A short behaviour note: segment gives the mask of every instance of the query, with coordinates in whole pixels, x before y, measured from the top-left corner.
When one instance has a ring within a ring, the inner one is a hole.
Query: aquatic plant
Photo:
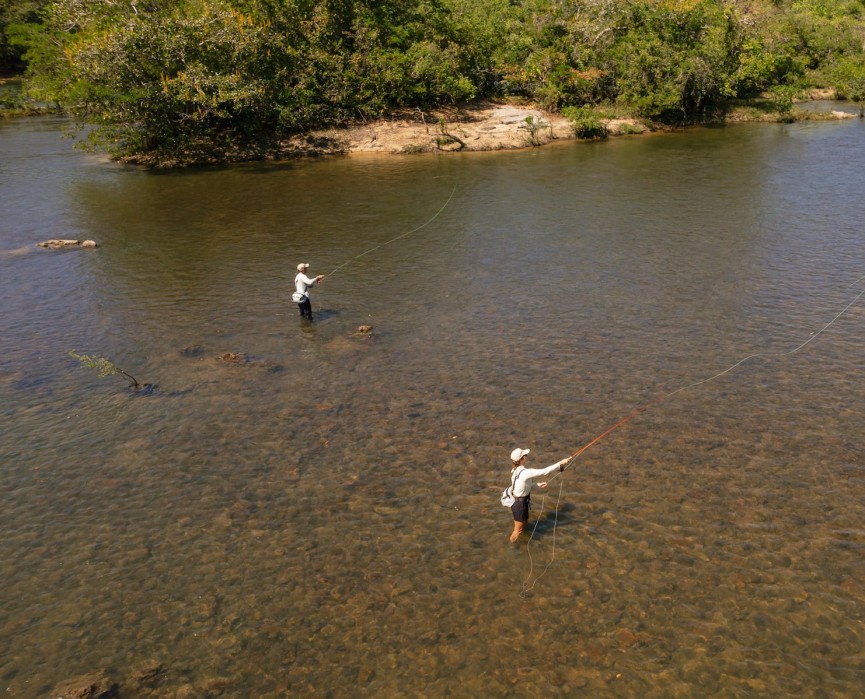
[[[68,354],[79,361],[83,365],[98,371],[99,378],[119,374],[126,378],[130,383],[130,388],[137,390],[150,388],[152,384],[142,384],[136,378],[107,359],[103,357],[96,357],[88,355],[77,354],[75,350],[69,350]]]

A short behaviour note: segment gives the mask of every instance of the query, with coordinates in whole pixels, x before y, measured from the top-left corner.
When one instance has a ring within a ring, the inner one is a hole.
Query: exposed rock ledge
[[[348,128],[323,129],[292,138],[282,145],[286,154],[382,153],[424,153],[466,151],[484,151],[525,148],[543,145],[555,140],[575,138],[572,124],[561,115],[549,113],[535,107],[490,103],[484,103],[468,108],[455,108],[433,112],[405,111],[390,118]],[[611,120],[606,123],[611,135],[642,132],[647,127],[634,120]]]

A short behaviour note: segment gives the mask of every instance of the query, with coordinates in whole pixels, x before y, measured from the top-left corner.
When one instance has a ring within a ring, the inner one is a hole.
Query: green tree
[[[450,21],[454,38],[462,49],[465,75],[472,81],[478,95],[488,96],[507,91],[506,76],[514,71],[524,58],[526,47],[531,44],[520,4],[506,0],[444,0]]]
[[[19,72],[24,69],[23,54],[23,47],[16,41],[16,37],[21,33],[25,25],[38,23],[40,19],[40,13],[47,4],[48,0],[0,0],[0,72]]]
[[[459,44],[455,42],[446,8],[434,0],[372,0],[366,4],[347,0],[240,0],[149,1],[144,11],[131,0],[102,1],[54,0],[44,26],[29,37],[32,95],[61,104],[82,122],[95,125],[90,140],[120,156],[148,155],[155,164],[257,157],[273,151],[285,135],[317,126],[380,114],[383,110],[408,103],[432,104],[469,98],[476,94]]]
[[[163,164],[253,158],[275,152],[284,137],[313,128],[372,118],[398,107],[429,107],[483,96],[522,96],[550,109],[600,105],[654,119],[691,122],[724,107],[730,97],[752,97],[777,87],[846,80],[844,90],[852,95],[856,86],[840,67],[863,59],[865,0],[421,0],[0,0],[0,36],[29,67],[28,95],[60,105],[86,126],[93,142],[116,154]]]
[[[60,0],[52,6],[46,27],[54,34],[40,45],[57,46],[59,51],[30,55],[34,65],[33,94],[58,102],[83,121],[97,125],[90,138],[118,154],[149,152],[159,161],[181,158],[202,159],[213,153],[229,154],[238,150],[253,154],[260,153],[276,130],[277,115],[266,78],[273,69],[272,56],[281,50],[264,24],[221,3],[189,3],[176,10],[160,8],[153,2],[151,12],[140,12],[132,2],[122,10],[114,3],[93,4],[84,10],[76,0]],[[290,65],[289,57],[282,56],[283,65]]]
[[[616,39],[607,57],[607,70],[615,76],[616,94],[618,100],[630,106],[640,115],[653,118],[691,120],[717,105],[731,94],[729,75],[735,67],[734,48],[737,44],[737,27],[733,17],[721,4],[710,0],[698,0],[689,3],[655,2],[644,0],[632,3],[615,34]]]
[[[778,120],[782,122],[790,122],[794,121],[793,113],[794,99],[796,92],[796,88],[788,85],[778,85],[772,87],[767,94],[769,99],[778,115]]]
[[[859,104],[860,112],[860,117],[865,116],[865,57],[858,57],[854,58],[848,58],[838,63],[835,68],[833,76],[839,97],[848,99]]]
[[[731,90],[735,96],[743,98],[756,96],[771,86],[801,79],[804,72],[803,66],[797,62],[795,56],[785,50],[779,50],[768,45],[768,41],[763,36],[753,35],[744,40],[738,49],[738,64],[731,76]]]
[[[781,30],[795,52],[807,62],[807,68],[813,70],[841,56],[861,53],[863,37],[862,32],[862,18],[865,11],[865,5],[859,0],[793,0],[781,21]]]

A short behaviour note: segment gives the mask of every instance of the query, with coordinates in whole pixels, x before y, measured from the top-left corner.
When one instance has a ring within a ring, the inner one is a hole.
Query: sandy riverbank
[[[284,143],[285,154],[386,153],[441,153],[459,151],[487,151],[538,147],[557,140],[576,139],[571,122],[559,114],[550,113],[535,107],[501,103],[486,102],[471,106],[424,112],[418,110],[402,112],[389,118],[350,127],[319,130],[290,139]],[[623,119],[606,121],[611,136],[627,133],[641,133],[648,128],[637,120]]]
[[[282,144],[280,156],[364,153],[388,153],[397,154],[508,150],[542,146],[554,141],[576,139],[572,123],[560,114],[547,112],[534,106],[492,102],[482,102],[477,104],[425,112],[418,109],[404,111],[379,120],[348,127],[317,130],[291,138]],[[742,104],[729,112],[722,120],[732,123],[747,121],[778,121],[778,116],[756,100]],[[654,131],[661,127],[635,119],[603,119],[610,137]],[[806,110],[798,112],[797,118],[845,119],[856,116],[842,111],[811,113]],[[831,99],[833,95],[828,91],[811,96],[812,99]]]

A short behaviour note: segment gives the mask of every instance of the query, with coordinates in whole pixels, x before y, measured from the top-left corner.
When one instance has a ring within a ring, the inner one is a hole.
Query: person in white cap
[[[530,453],[530,449],[515,448],[511,453],[512,468],[511,477],[514,502],[511,507],[514,520],[514,528],[510,538],[510,542],[516,542],[527,523],[531,504],[530,495],[533,484],[542,489],[547,487],[547,482],[535,483],[535,479],[548,475],[557,470],[563,471],[571,457],[566,458],[545,468],[539,469],[525,468],[526,456]]]
[[[323,279],[325,275],[319,275],[314,278],[310,278],[306,273],[309,268],[309,263],[301,263],[297,265],[297,274],[295,278],[295,284],[296,290],[292,298],[298,305],[301,318],[306,318],[311,321],[313,318],[312,313],[311,302],[309,296],[309,288]]]

